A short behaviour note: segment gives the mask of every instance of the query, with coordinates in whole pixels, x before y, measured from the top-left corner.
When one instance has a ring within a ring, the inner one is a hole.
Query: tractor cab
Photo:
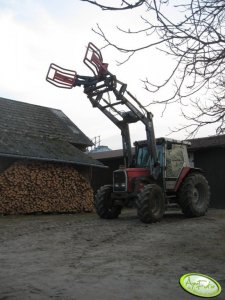
[[[184,171],[187,173],[190,169],[187,148],[188,142],[179,141],[170,139],[158,138],[156,142],[157,161],[154,160],[151,154],[147,141],[136,141],[134,144],[135,148],[135,152],[132,163],[129,168],[121,168],[118,170],[114,171],[113,182],[113,191],[117,194],[117,198],[127,198],[127,193],[130,199],[136,197],[145,184],[157,183],[165,192],[165,194],[175,192],[176,185]]]
[[[177,181],[184,171],[190,170],[190,164],[187,149],[188,146],[190,146],[190,143],[186,141],[180,141],[172,139],[158,138],[156,141],[157,157],[159,166],[159,170],[160,174],[157,180],[157,183],[169,192],[175,191]],[[146,168],[150,169],[151,175],[154,168],[154,162],[149,151],[148,146],[146,141],[138,141],[134,143],[135,147],[135,155],[134,164],[136,168]]]

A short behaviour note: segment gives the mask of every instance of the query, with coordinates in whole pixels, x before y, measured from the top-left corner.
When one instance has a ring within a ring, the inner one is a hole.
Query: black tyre
[[[110,185],[104,185],[106,186],[102,186],[97,192],[95,196],[94,203],[96,210],[98,214],[101,218],[108,219],[113,219],[118,217],[121,212],[122,207],[120,206],[114,206],[113,203],[111,196],[112,192],[112,186]]]
[[[141,221],[145,223],[151,223],[159,221],[163,216],[165,211],[165,201],[163,193],[161,187],[156,184],[147,184],[141,191],[138,196],[137,203],[137,210],[138,216]]]
[[[207,181],[205,177],[200,173],[192,173],[187,176],[181,186],[178,192],[178,200],[180,205],[183,212],[186,217],[199,217],[205,215],[206,212],[208,208],[210,199],[210,189]]]

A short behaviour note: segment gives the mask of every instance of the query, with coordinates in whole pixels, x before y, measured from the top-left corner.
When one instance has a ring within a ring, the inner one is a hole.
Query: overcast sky
[[[70,90],[56,88],[45,81],[46,75],[49,65],[53,62],[63,67],[76,70],[79,75],[91,75],[90,71],[83,63],[83,59],[88,42],[90,41],[100,47],[104,44],[101,38],[90,30],[98,23],[113,40],[119,41],[124,45],[132,42],[119,33],[115,28],[117,24],[126,29],[132,26],[140,26],[139,16],[143,13],[142,9],[126,13],[104,12],[92,5],[75,0],[0,0],[0,35],[1,39],[0,56],[0,96],[11,99],[54,108],[60,109],[90,138],[101,135],[102,143],[113,149],[121,148],[121,138],[119,130],[97,109],[92,107],[82,90],[78,87]],[[143,104],[147,104],[155,97],[144,90],[141,80],[147,77],[157,80],[161,80],[171,67],[172,63],[168,58],[159,53],[145,51],[135,57],[127,63],[118,67],[115,60],[122,59],[115,50],[105,48],[102,53],[105,61],[109,63],[109,70],[116,75],[118,79],[128,84],[128,90],[138,98]],[[175,106],[168,108],[165,114],[161,117],[162,107],[155,106],[150,108],[154,115],[154,124],[157,137],[167,135],[170,128],[181,122],[179,109]],[[134,124],[131,129],[132,141],[145,138],[144,128],[139,124]],[[169,137],[183,139],[185,134],[179,133]],[[199,133],[203,136],[209,135],[210,131],[203,131]],[[143,35],[138,42],[143,43],[145,37]]]

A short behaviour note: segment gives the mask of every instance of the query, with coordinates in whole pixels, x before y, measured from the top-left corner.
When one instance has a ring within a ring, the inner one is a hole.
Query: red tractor
[[[191,167],[189,162],[187,150],[189,143],[186,142],[163,138],[155,139],[154,129],[152,120],[153,116],[127,89],[127,85],[118,80],[115,75],[108,71],[108,64],[104,63],[100,50],[93,44],[89,43],[84,59],[84,63],[92,70],[94,76],[80,76],[75,71],[64,69],[54,64],[50,65],[46,79],[49,82],[61,88],[72,88],[76,86],[84,86],[84,92],[94,107],[99,108],[121,131],[123,146],[124,166],[113,172],[113,185],[106,185],[101,187],[96,193],[94,202],[98,215],[102,218],[108,219],[117,218],[121,212],[122,208],[132,203],[136,205],[138,216],[142,222],[149,223],[159,221],[163,216],[166,209],[172,204],[177,203],[187,217],[196,217],[203,216],[206,212],[209,205],[210,195],[210,191],[208,183],[201,169]],[[146,140],[135,142],[135,154],[133,157],[129,128],[129,124],[138,122],[139,121],[143,123],[146,131]]]

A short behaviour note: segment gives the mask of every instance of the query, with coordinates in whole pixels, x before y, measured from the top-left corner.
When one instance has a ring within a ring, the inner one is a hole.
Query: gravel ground
[[[58,215],[6,216],[0,217],[0,264],[1,268],[0,283],[0,299],[32,299],[78,299],[118,300],[133,299],[178,299],[186,300],[199,298],[185,292],[179,285],[179,279],[184,273],[197,272],[212,276],[221,284],[223,291],[216,299],[220,300],[225,299],[225,210],[210,210],[204,218],[187,219],[179,212],[168,212],[160,223],[150,224],[143,224],[137,219],[135,210],[125,210],[118,220],[101,220],[95,213],[71,215]]]

